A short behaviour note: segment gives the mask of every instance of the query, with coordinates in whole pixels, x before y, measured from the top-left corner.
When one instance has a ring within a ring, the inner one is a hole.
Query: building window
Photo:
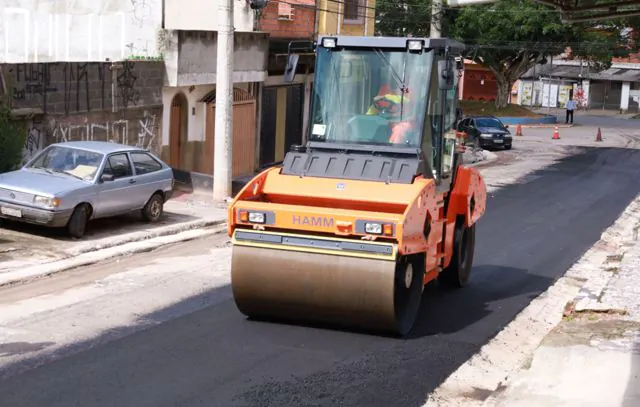
[[[356,21],[361,19],[360,12],[360,0],[344,0],[344,19],[349,20]]]

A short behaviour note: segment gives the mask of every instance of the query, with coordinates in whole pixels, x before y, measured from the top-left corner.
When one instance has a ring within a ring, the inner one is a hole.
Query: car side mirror
[[[509,127],[509,125],[504,125],[505,129],[508,129]]]
[[[114,177],[115,178],[113,174],[103,174],[100,179],[102,182],[113,181],[114,181]]]

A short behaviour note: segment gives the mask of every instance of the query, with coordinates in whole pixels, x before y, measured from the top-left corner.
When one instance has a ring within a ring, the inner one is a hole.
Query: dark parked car
[[[490,147],[503,147],[508,150],[512,148],[512,135],[508,129],[508,125],[504,125],[497,117],[491,116],[473,116],[465,118],[458,123],[458,131],[467,133],[469,142],[473,143],[477,143],[480,148]]]

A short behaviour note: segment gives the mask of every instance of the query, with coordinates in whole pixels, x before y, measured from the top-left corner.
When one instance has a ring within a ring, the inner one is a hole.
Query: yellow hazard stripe
[[[258,231],[243,229],[236,229],[231,240],[233,245],[249,247],[254,247],[279,250],[292,251],[350,257],[372,259],[376,259],[388,261],[396,261],[398,254],[397,245],[392,243],[384,243],[372,241],[367,241],[304,235],[262,231]],[[241,240],[237,238],[237,233],[246,233],[258,236],[260,235],[291,238],[310,239],[316,241],[322,241],[361,245],[372,247],[387,248],[389,253],[358,252],[358,251],[310,247],[283,243],[275,243]]]

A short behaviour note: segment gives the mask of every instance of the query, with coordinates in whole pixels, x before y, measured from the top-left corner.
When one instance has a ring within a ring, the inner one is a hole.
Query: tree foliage
[[[0,173],[2,173],[17,169],[22,161],[26,135],[26,127],[23,121],[16,120],[12,117],[11,110],[11,105],[10,92],[3,93],[0,89]],[[4,85],[4,81],[0,71],[0,84]]]
[[[452,36],[470,45],[476,45],[471,58],[492,70],[496,78],[498,87],[497,108],[505,107],[508,102],[509,93],[514,82],[537,62],[545,63],[547,57],[559,55],[569,48],[573,58],[581,58],[599,70],[609,67],[612,57],[627,56],[630,49],[623,46],[626,41],[623,28],[629,21],[581,23],[577,24],[566,24],[561,19],[561,14],[556,10],[531,0],[501,0],[496,3],[466,7],[462,9],[456,19]]]
[[[569,48],[573,57],[580,58],[598,70],[609,68],[612,57],[625,57],[637,47],[626,47],[625,28],[640,27],[638,20],[620,19],[603,22],[568,24],[561,20],[561,15],[557,10],[530,0],[501,0],[494,3],[463,7],[457,10],[446,9],[442,18],[442,36],[456,38],[469,46],[467,57],[489,68],[495,75],[498,87],[497,107],[501,108],[507,105],[511,88],[514,82],[537,62],[543,64],[550,55],[557,56]],[[431,13],[431,0],[413,0],[402,2],[390,0],[378,0],[378,32],[382,35],[407,36],[428,36]]]
[[[432,4],[430,0],[410,0],[406,1],[390,0],[377,0],[376,5],[376,32],[378,35],[391,36],[401,36],[428,37],[430,33],[430,26],[432,10]],[[449,32],[453,23],[456,12],[452,10],[442,10],[436,17],[436,21],[440,22],[442,32]]]

